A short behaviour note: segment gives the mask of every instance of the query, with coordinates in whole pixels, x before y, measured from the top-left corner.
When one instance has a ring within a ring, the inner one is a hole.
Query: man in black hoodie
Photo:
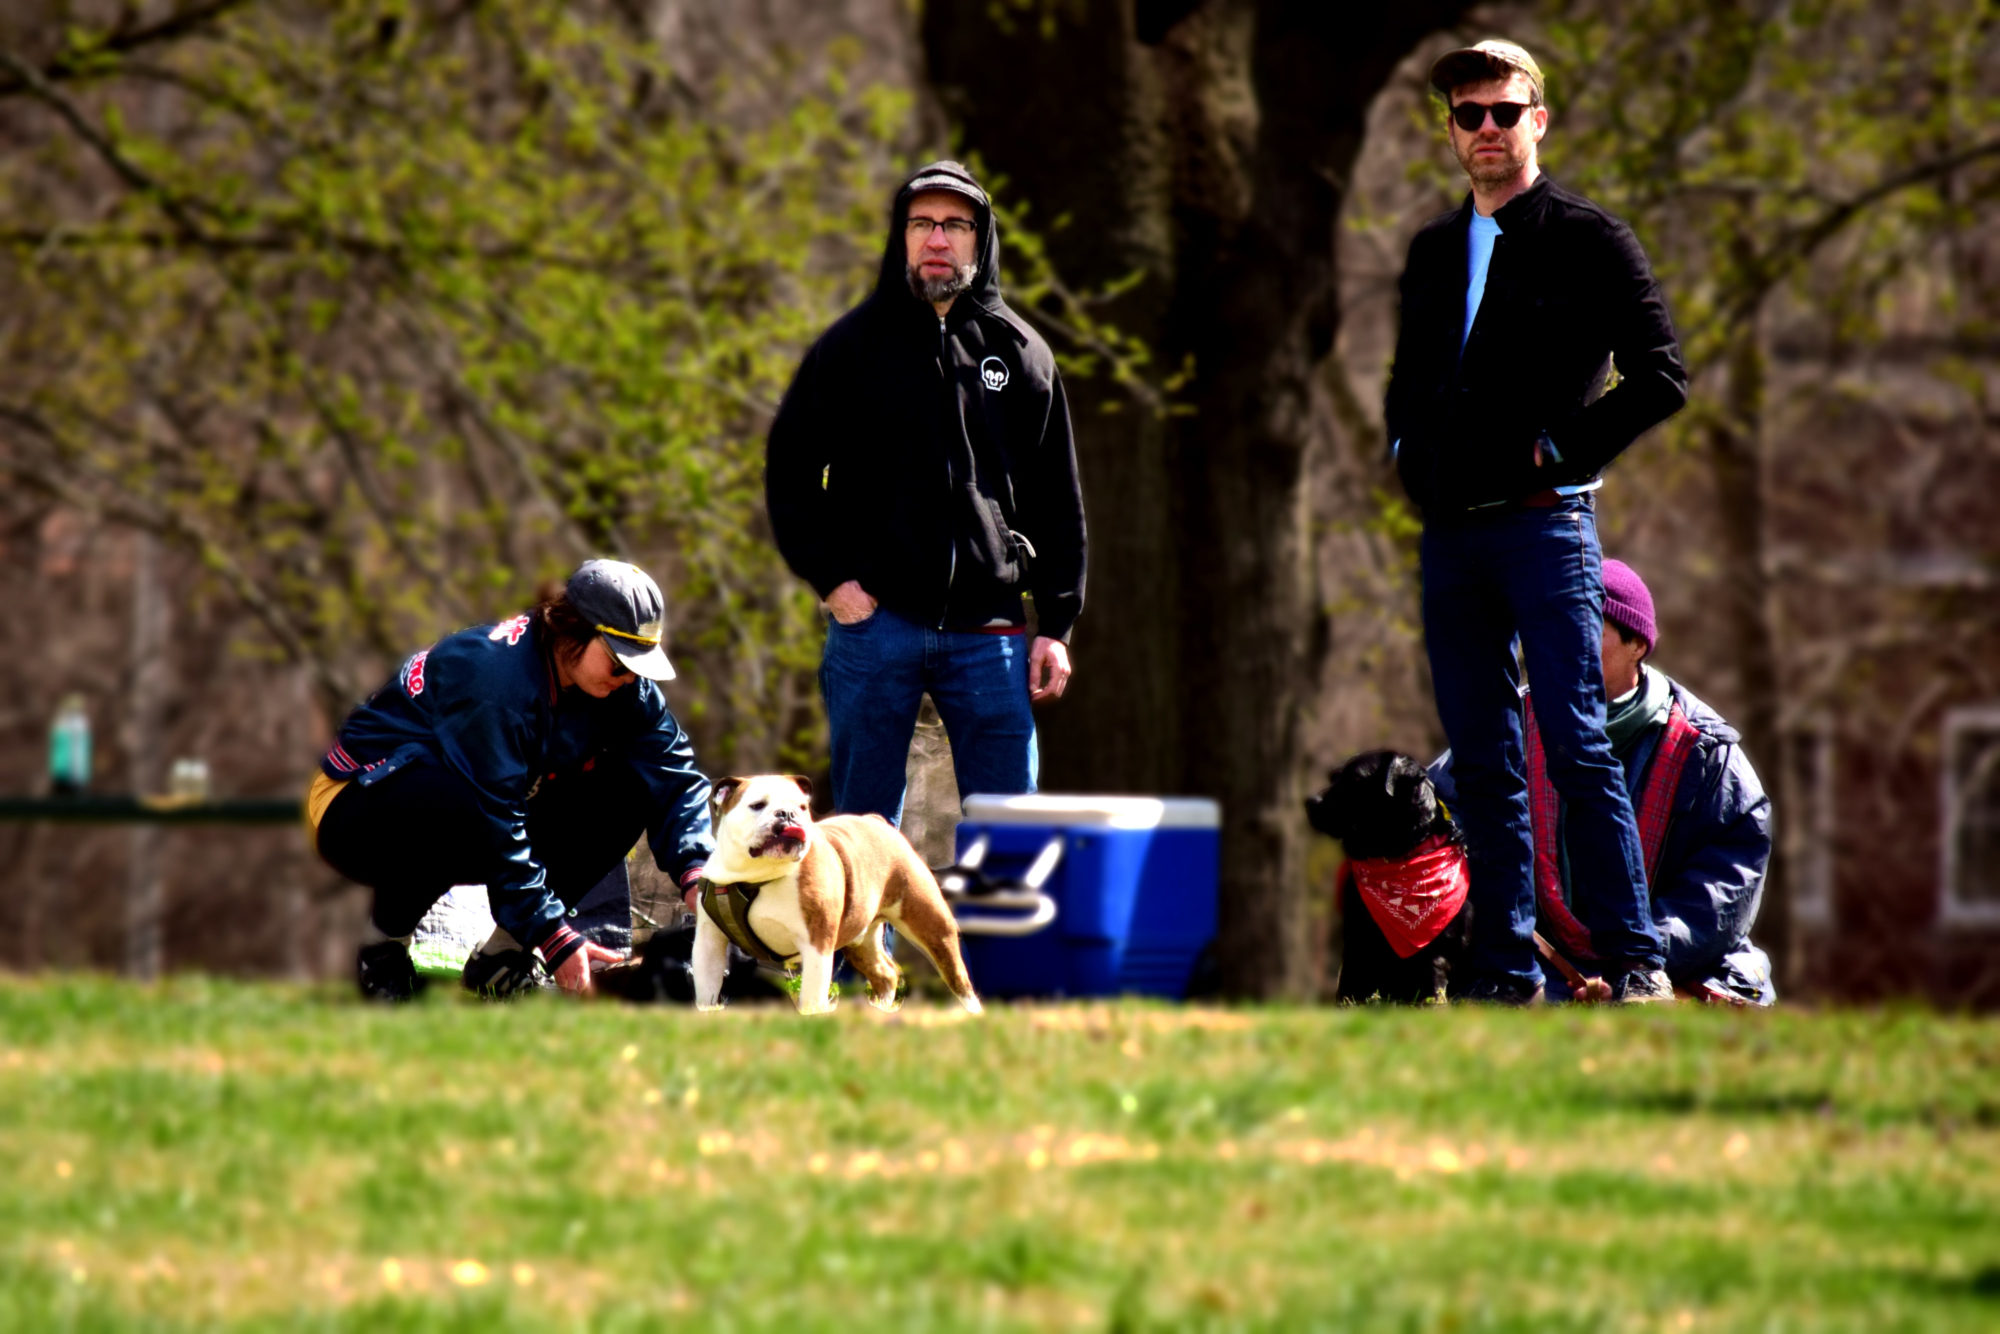
[[[831,775],[835,810],[901,819],[908,750],[923,693],[931,694],[949,734],[960,792],[1023,793],[1035,790],[1038,761],[1031,703],[1061,696],[1071,673],[1067,643],[1084,597],[1085,539],[1081,495],[1065,397],[1050,348],[1000,297],[997,229],[987,195],[962,165],[939,160],[915,172],[895,195],[880,278],[873,293],[823,334],[805,356],[769,433],[766,498],[776,541],[789,566],[818,592],[830,616],[820,676],[831,729]],[[1029,645],[1024,595],[1031,601],[1036,625]]]

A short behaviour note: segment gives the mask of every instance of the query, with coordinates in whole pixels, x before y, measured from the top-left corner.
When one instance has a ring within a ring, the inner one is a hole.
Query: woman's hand
[[[585,941],[581,948],[572,953],[554,970],[553,977],[559,988],[571,994],[588,995],[594,992],[592,963],[603,964],[621,961],[627,957],[625,953],[610,950],[593,942]]]

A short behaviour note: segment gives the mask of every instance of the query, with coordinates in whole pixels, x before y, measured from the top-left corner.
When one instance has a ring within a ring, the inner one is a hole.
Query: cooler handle
[[[1054,899],[1042,892],[1042,888],[1061,861],[1065,840],[1060,834],[1048,840],[1019,880],[1001,881],[988,877],[981,869],[992,844],[989,834],[978,834],[955,866],[938,871],[938,883],[949,901],[970,901],[982,908],[1031,910],[1025,918],[978,917],[958,919],[961,934],[997,936],[1024,936],[1041,930],[1056,918],[1058,907]]]

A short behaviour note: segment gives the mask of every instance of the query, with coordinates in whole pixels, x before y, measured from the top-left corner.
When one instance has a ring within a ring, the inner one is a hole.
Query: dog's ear
[[[711,785],[710,812],[712,823],[720,818],[736,802],[747,779],[737,776],[729,776],[713,780]]]
[[[1438,798],[1427,769],[1412,757],[1400,756],[1393,766],[1393,795],[1410,810],[1418,825],[1425,827],[1433,826],[1438,821]]]
[[[791,774],[786,776],[798,786],[810,805],[814,790],[812,781],[808,776],[799,774]]]
[[[1401,757],[1395,757],[1382,765],[1379,776],[1384,794],[1393,799],[1402,799],[1406,793],[1408,774]]]

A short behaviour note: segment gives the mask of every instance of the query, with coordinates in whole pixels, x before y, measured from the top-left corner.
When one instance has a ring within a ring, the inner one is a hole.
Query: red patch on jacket
[[[405,687],[408,695],[412,698],[422,695],[425,688],[425,665],[430,649],[426,648],[414,655],[405,668]]]

